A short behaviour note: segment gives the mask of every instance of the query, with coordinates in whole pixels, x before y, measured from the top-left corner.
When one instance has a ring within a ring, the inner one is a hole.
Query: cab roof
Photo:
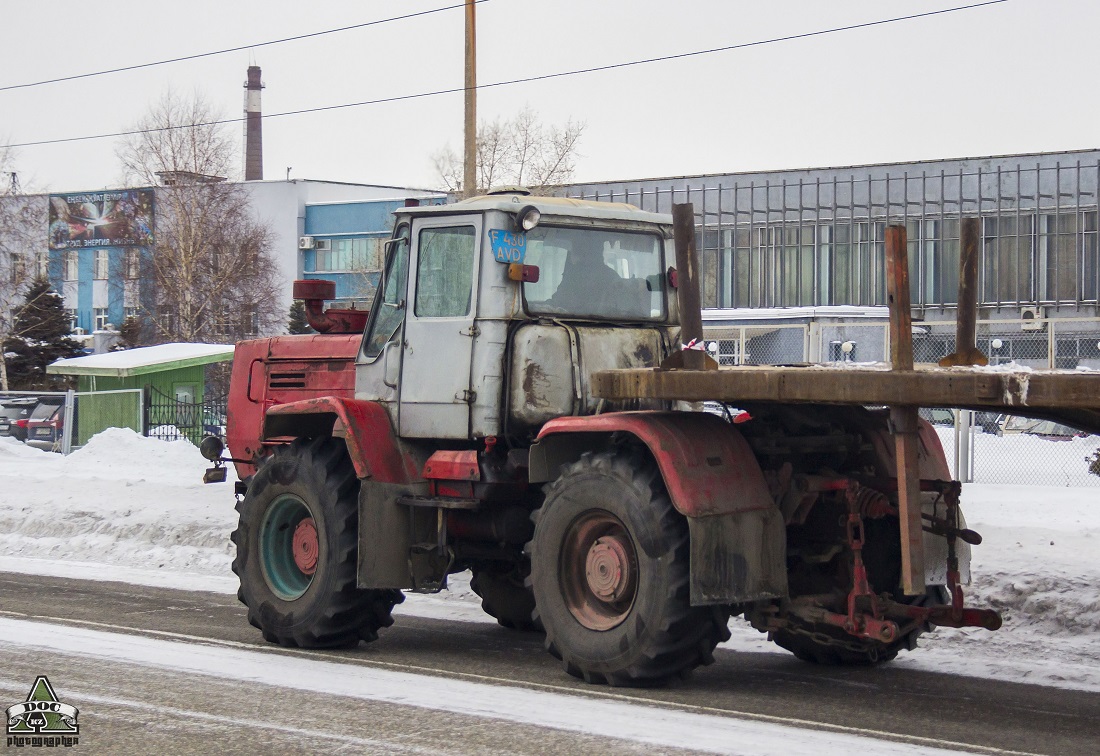
[[[477,213],[494,210],[513,213],[528,205],[536,206],[542,215],[603,220],[615,220],[657,224],[670,227],[673,221],[670,215],[648,212],[628,203],[593,201],[547,196],[533,196],[523,191],[493,193],[474,197],[450,204],[399,208],[394,211],[398,216],[411,215],[417,216],[468,213]]]

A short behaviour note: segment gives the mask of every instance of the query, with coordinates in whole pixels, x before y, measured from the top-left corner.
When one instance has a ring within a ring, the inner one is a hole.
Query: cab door
[[[404,321],[406,315],[411,233],[408,223],[402,223],[389,242],[382,280],[377,291],[357,363],[355,398],[379,402],[387,409],[395,426],[397,425],[398,389],[401,366]]]
[[[415,224],[410,272],[410,295],[406,316],[403,349],[399,420],[400,434],[405,437],[465,439],[469,437],[470,407],[475,398],[472,387],[471,368],[477,301],[476,291],[482,232],[482,217],[474,215],[425,219]]]

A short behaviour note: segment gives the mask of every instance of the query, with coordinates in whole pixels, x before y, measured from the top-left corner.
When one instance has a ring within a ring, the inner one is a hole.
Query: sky
[[[583,121],[575,181],[594,181],[1096,148],[1100,98],[1089,94],[1097,59],[1095,36],[1100,7],[1084,0],[1007,0],[999,4],[885,25],[617,69],[484,89],[478,94],[479,119],[508,119],[528,105],[548,124]],[[306,39],[103,76],[14,89],[3,87],[257,43],[453,5],[460,0],[264,0],[190,0],[185,4],[141,1],[24,3],[6,0],[0,30],[0,145],[118,132],[131,127],[168,90],[185,97],[200,92],[225,118],[241,117],[246,67],[254,62],[263,68],[265,114],[458,88],[463,84],[463,11],[459,8]],[[745,43],[965,5],[976,0],[544,0],[487,0],[477,5],[478,83],[485,84]],[[431,188],[440,186],[431,157],[443,147],[462,148],[463,97],[449,94],[264,120],[264,170],[267,179],[301,178]],[[117,137],[13,149],[22,188],[32,191],[94,190],[120,184]]]

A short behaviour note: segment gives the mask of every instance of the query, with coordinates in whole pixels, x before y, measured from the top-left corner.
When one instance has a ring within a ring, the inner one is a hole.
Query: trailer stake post
[[[923,536],[920,499],[920,475],[918,458],[919,438],[919,422],[916,405],[890,407],[891,426],[895,437],[898,481],[898,504],[900,524],[902,565],[902,589],[906,595],[919,595],[925,593],[923,549]],[[912,371],[914,366],[906,228],[902,225],[891,225],[886,230],[887,295],[889,308],[891,347],[891,366],[894,371]]]
[[[961,242],[957,320],[956,351],[940,360],[939,365],[943,367],[966,365],[988,365],[988,359],[986,355],[976,348],[976,327],[978,303],[978,279],[980,224],[980,219],[976,217],[968,217],[961,220]]]
[[[677,300],[681,330],[681,351],[675,351],[660,365],[664,369],[683,368],[691,370],[716,370],[718,365],[706,352],[703,336],[701,306],[699,263],[695,243],[695,225],[693,203],[672,204],[673,227],[677,276]]]

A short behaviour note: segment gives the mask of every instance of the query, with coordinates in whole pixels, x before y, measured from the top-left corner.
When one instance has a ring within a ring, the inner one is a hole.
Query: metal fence
[[[986,422],[977,422],[976,412],[936,410],[931,413],[950,465],[953,477],[964,482],[999,484],[1092,487],[1100,486],[1100,477],[1089,471],[1090,461],[1100,448],[1100,436],[1082,436],[1073,433],[1071,429],[1046,421],[1037,421],[1001,415]]]
[[[886,321],[865,323],[751,324],[744,323],[716,324],[703,327],[708,350],[723,365],[743,365],[887,361],[889,353],[889,326]],[[988,356],[992,365],[1014,363],[1031,368],[1100,369],[1100,318],[1078,318],[1048,319],[1041,318],[1020,320],[984,320],[977,323],[977,347]],[[933,363],[955,351],[956,325],[954,321],[914,321],[914,357],[916,362]]]
[[[1030,421],[992,413],[978,413],[932,408],[921,413],[937,426],[954,475],[963,482],[1081,486],[1100,486],[1100,477],[1089,473],[1089,459],[1100,447],[1100,436],[1079,437],[1069,428],[1052,423]],[[860,323],[746,324],[711,324],[703,328],[708,351],[722,365],[768,365],[841,362],[864,363],[885,362],[889,354],[889,327],[887,322]],[[991,365],[1013,363],[1030,368],[1085,369],[1100,370],[1100,318],[978,321],[977,347],[989,356]],[[930,364],[955,351],[955,323],[946,321],[914,322],[914,360]]]
[[[45,411],[32,411],[25,433],[25,441],[33,446],[66,454],[85,445],[90,438],[108,428],[125,427],[140,433],[143,429],[142,392],[139,388],[91,392],[31,392],[21,391],[0,393],[0,401],[10,398],[27,398],[37,400],[36,405],[45,405]]]
[[[167,394],[150,385],[145,393],[144,408],[144,419],[145,435],[163,440],[187,439],[197,446],[205,436],[213,435],[225,438],[227,396],[206,396],[202,402],[190,402]]]

